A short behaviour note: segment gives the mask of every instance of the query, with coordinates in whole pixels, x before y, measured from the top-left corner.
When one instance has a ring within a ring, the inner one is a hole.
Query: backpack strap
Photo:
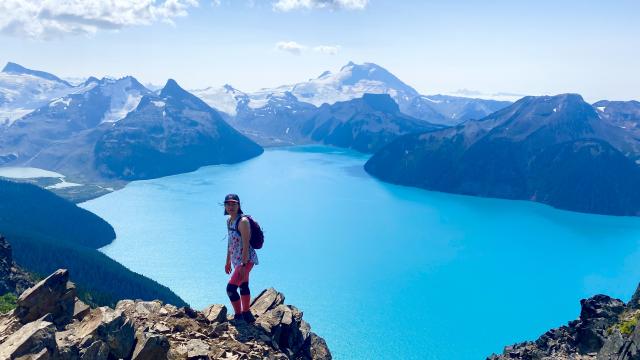
[[[243,219],[241,218],[246,217],[242,214],[238,216],[234,224],[235,228],[229,228],[229,229],[234,231],[240,234],[240,232],[238,228],[239,222]],[[229,222],[230,224],[230,221]]]

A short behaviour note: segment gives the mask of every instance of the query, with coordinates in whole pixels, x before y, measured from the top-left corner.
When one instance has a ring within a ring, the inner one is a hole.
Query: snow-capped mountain
[[[37,108],[46,104],[53,99],[64,96],[76,90],[71,84],[49,73],[29,69],[9,61],[0,73],[0,126],[5,126],[10,125],[18,119],[33,111]]]
[[[467,120],[476,119],[480,119],[494,112],[513,104],[508,101],[501,101],[444,95],[421,95],[416,97],[404,108],[404,112],[419,119],[432,119],[433,122],[445,125],[456,125]]]
[[[319,106],[324,103],[331,104],[341,101],[346,101],[362,97],[365,93],[374,94],[389,94],[401,108],[419,94],[417,91],[380,66],[372,63],[365,63],[361,65],[350,62],[335,73],[326,71],[315,79],[293,85],[289,91],[301,100]]]
[[[145,87],[132,76],[128,76],[118,80],[105,78],[96,84],[102,96],[109,99],[109,106],[103,117],[101,122],[115,122],[124,118],[127,114],[135,109],[144,95],[151,94],[151,91]]]
[[[203,89],[196,89],[191,91],[191,93],[197,96],[204,101],[210,106],[220,111],[232,116],[236,116],[237,112],[237,105],[241,102],[246,102],[250,99],[247,94],[234,88],[230,84],[226,84],[223,86],[218,88],[210,87]]]
[[[191,171],[205,165],[234,163],[249,159],[262,153],[263,149],[226,123],[217,112],[197,97],[181,88],[174,80],[170,79],[158,95],[150,94],[143,97],[138,106],[123,119],[107,129],[97,140],[95,147],[95,168],[105,177],[129,180],[144,179]]]
[[[52,170],[60,170],[70,153],[81,148],[86,152],[92,153],[90,133],[99,128],[108,128],[136,108],[142,97],[152,93],[131,76],[120,79],[104,78],[100,80],[94,77],[89,78],[85,83],[73,88],[73,92],[53,100],[22,117],[11,126],[5,127],[0,138],[0,154],[6,155],[4,164],[36,166]],[[78,161],[71,167],[75,168],[82,161]]]
[[[298,131],[302,122],[315,114],[319,110],[313,105],[305,102],[301,102],[289,92],[269,94],[266,98],[255,101],[248,98],[238,104],[236,116],[229,118],[228,122],[254,140],[263,145],[284,145],[310,142]],[[249,105],[260,105],[255,109]]]
[[[221,88],[210,88],[192,91],[211,106],[233,117],[238,114],[238,107],[241,102],[250,109],[259,109],[267,105],[269,99],[276,95],[282,97],[289,92],[299,101],[318,106],[361,98],[365,94],[387,94],[396,102],[403,113],[436,124],[454,125],[471,118],[480,118],[511,104],[510,102],[502,102],[464,97],[434,95],[428,96],[422,95],[381,66],[371,63],[357,64],[350,62],[335,73],[326,71],[316,78],[292,85],[284,85],[274,88],[265,88],[254,92],[246,93],[237,90],[227,85]]]

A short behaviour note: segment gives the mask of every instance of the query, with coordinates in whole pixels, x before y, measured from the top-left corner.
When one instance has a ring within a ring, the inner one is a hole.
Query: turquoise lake
[[[80,205],[102,217],[116,228],[117,240],[100,250],[120,263],[171,288],[194,308],[201,309],[214,302],[229,305],[225,290],[228,277],[224,272],[226,233],[222,202],[225,193],[239,193],[243,210],[258,219],[265,232],[265,247],[257,252],[261,263],[252,271],[250,285],[253,295],[270,286],[286,294],[286,303],[299,307],[315,332],[325,338],[335,359],[482,359],[510,344],[539,337],[544,332],[579,317],[579,300],[601,292],[628,301],[640,279],[640,218],[599,216],[561,211],[536,203],[461,196],[387,184],[372,178],[362,170],[368,155],[327,147],[272,148],[257,158],[239,164],[203,167],[195,172],[128,184],[126,188]]]

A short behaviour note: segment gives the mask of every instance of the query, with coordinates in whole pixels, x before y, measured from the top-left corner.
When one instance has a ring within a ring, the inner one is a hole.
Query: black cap
[[[224,202],[234,202],[239,203],[240,201],[238,195],[234,194],[229,194],[225,196],[225,198]]]

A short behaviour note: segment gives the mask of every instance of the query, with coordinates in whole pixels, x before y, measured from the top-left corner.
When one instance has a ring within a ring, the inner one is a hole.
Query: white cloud
[[[317,46],[313,48],[314,51],[330,55],[335,55],[337,54],[339,50],[339,46],[335,46],[321,45],[322,46]]]
[[[336,55],[341,47],[336,45],[337,46],[321,45],[312,47],[306,45],[300,44],[294,41],[281,41],[276,44],[276,48],[279,50],[284,51],[291,53],[295,55],[300,55],[304,52],[313,50],[313,52],[321,53],[331,55]]]
[[[277,0],[273,5],[274,10],[283,11],[288,11],[302,9],[322,9],[339,10],[343,9],[350,10],[363,10],[368,4],[370,0]]]
[[[39,39],[49,39],[71,34],[92,34],[101,29],[117,30],[128,26],[147,25],[160,21],[173,24],[173,18],[186,16],[188,8],[198,6],[197,0],[76,0],[57,1],[53,0],[1,0],[0,5],[0,32],[11,35]]]
[[[276,44],[276,48],[283,51],[289,52],[296,55],[300,55],[302,51],[303,50],[307,48],[306,46],[299,44],[294,41],[281,41]]]

